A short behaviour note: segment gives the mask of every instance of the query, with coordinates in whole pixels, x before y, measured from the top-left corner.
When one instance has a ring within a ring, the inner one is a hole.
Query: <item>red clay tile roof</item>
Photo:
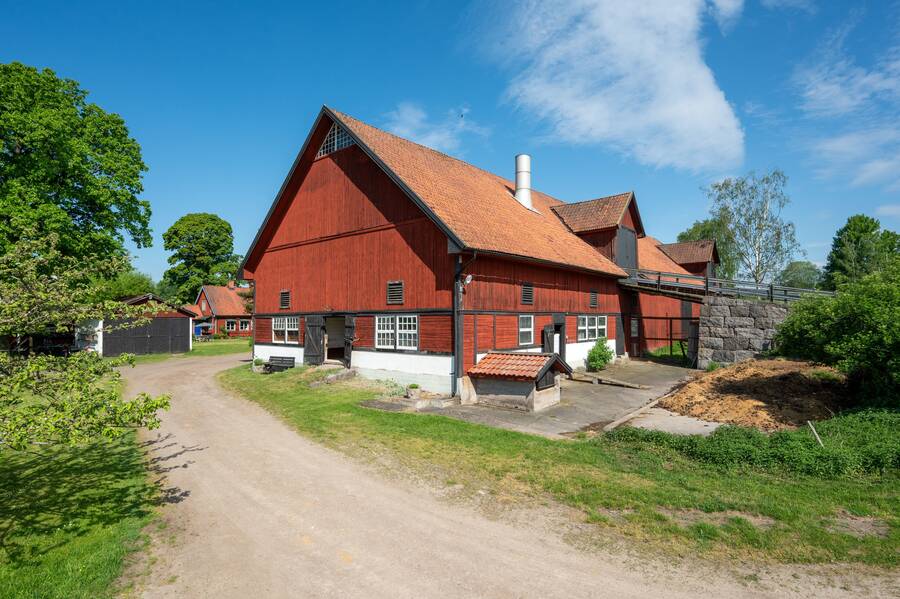
[[[633,197],[633,191],[581,202],[557,205],[552,208],[568,227],[575,233],[580,233],[615,227],[620,223],[628,206],[629,202]]]
[[[342,113],[327,109],[427,206],[430,211],[469,249],[527,258],[620,277],[626,275],[620,268],[570,231],[555,215],[551,208],[564,204],[558,200],[540,192],[532,191],[534,212],[520,205],[513,196],[514,186],[513,182],[431,149],[380,130]]]
[[[232,288],[225,286],[204,285],[201,290],[205,292],[210,308],[213,314],[217,316],[236,316],[249,314],[243,299],[238,293],[239,288]]]
[[[202,312],[198,304],[186,304],[182,306],[182,309],[189,311],[195,314],[196,318],[202,316]]]
[[[690,273],[674,261],[660,249],[661,242],[654,238],[649,236],[637,239],[638,268],[643,269],[663,272],[690,275]]]
[[[659,248],[674,261],[679,264],[704,263],[713,261],[715,244],[714,240],[701,240],[695,241],[665,244],[660,244]]]
[[[552,367],[561,372],[568,371],[566,366],[555,354],[545,354],[506,352],[489,352],[472,368],[466,373],[471,376],[512,379],[517,380],[534,380],[540,375],[551,359],[554,363]]]

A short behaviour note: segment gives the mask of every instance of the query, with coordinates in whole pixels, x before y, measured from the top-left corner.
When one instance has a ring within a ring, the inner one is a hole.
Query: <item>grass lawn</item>
[[[251,350],[248,338],[244,337],[242,338],[214,339],[207,341],[193,343],[193,348],[190,352],[181,354],[152,354],[136,356],[135,359],[136,364],[156,362],[162,361],[170,358],[174,356],[183,357],[210,356],[216,356],[229,354],[246,353],[249,355]]]
[[[280,416],[300,432],[320,442],[347,450],[363,447],[388,450],[411,467],[429,467],[446,473],[447,479],[469,485],[487,485],[493,491],[523,496],[549,494],[563,503],[582,509],[593,523],[639,541],[642,545],[680,554],[690,553],[789,562],[847,561],[895,567],[900,561],[900,480],[895,469],[884,476],[828,479],[748,468],[730,470],[690,459],[670,448],[637,440],[617,440],[606,437],[560,441],[473,424],[435,415],[383,412],[360,407],[359,402],[376,396],[379,390],[356,383],[308,388],[308,373],[300,368],[266,376],[253,374],[245,365],[220,373],[220,382]],[[872,517],[887,524],[886,535],[861,538],[830,530],[830,520],[841,514],[845,517]]]
[[[685,341],[683,346],[678,341],[669,346],[661,347],[646,353],[646,357],[654,361],[669,363],[680,366],[691,366],[691,361],[687,354],[687,342]]]
[[[140,544],[140,531],[150,520],[156,495],[154,487],[148,482],[143,457],[132,434],[121,439],[78,448],[60,448],[42,451],[38,454],[0,452],[0,598],[91,598],[109,596],[111,584],[121,575],[126,555]]]

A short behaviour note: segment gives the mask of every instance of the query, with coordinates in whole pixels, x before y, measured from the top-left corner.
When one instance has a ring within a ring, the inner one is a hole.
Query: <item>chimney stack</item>
[[[533,209],[532,205],[531,190],[531,157],[526,154],[520,154],[515,156],[515,197],[518,202],[528,209]]]

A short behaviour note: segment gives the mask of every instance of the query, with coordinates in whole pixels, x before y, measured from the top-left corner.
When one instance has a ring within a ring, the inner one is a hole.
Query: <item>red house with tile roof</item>
[[[385,132],[339,112],[323,107],[245,257],[239,275],[254,285],[254,357],[291,356],[308,364],[337,359],[354,366],[362,375],[415,383],[434,391],[457,393],[469,370],[489,351],[557,352],[570,365],[580,367],[597,338],[605,338],[619,356],[627,351],[622,301],[631,293],[617,284],[638,261],[637,238],[644,233],[633,192],[571,205],[530,188],[530,159],[517,157],[516,181],[508,180],[436,151]]]
[[[197,322],[201,323],[206,322],[210,325],[207,332],[211,334],[225,333],[229,336],[251,336],[253,328],[252,315],[248,310],[245,298],[241,297],[240,293],[251,289],[238,287],[234,281],[229,281],[227,285],[222,286],[210,285],[205,285],[201,287],[195,303],[184,307],[198,315]]]

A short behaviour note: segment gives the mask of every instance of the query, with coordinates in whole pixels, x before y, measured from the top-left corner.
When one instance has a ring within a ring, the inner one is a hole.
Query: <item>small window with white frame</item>
[[[285,318],[285,326],[286,342],[290,344],[299,344],[299,316],[290,316]]]
[[[534,342],[534,317],[531,315],[518,315],[518,339],[519,345],[532,345]]]
[[[418,350],[418,315],[377,315],[375,325],[375,347],[380,349]]]
[[[577,341],[588,341],[595,340],[600,338],[607,337],[607,316],[584,315],[578,316],[577,327]]]
[[[239,324],[240,326],[240,331],[249,331],[251,327],[251,321],[249,320],[240,320]]]
[[[235,331],[237,327],[236,321],[232,320],[227,320],[225,324],[226,325],[225,327],[226,331],[231,332]]]
[[[285,321],[285,317],[276,317],[272,319],[272,337],[273,343],[285,343],[286,339]]]

